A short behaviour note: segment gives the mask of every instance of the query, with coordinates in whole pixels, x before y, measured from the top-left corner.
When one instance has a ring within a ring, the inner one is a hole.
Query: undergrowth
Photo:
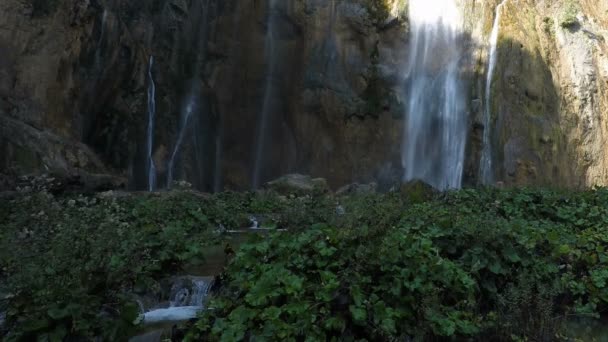
[[[347,213],[354,208],[355,219],[330,219],[289,236],[279,235],[242,247],[225,274],[224,290],[210,305],[215,309],[205,313],[190,333],[189,340],[225,341],[260,340],[302,341],[346,340],[395,341],[472,340],[487,341],[553,341],[566,338],[560,328],[565,316],[595,317],[604,312],[608,303],[608,192],[604,190],[576,193],[557,192],[541,190],[512,190],[506,191],[464,190],[443,195],[438,199],[411,205],[404,204],[396,197],[369,196],[344,206]]]
[[[413,196],[409,193],[281,196],[270,192],[203,195],[187,192],[121,195],[53,196],[45,192],[21,194],[14,200],[0,202],[0,314],[6,311],[6,324],[0,334],[6,340],[119,340],[133,333],[139,312],[133,294],[142,293],[160,279],[180,272],[187,265],[204,264],[204,251],[211,245],[223,245],[230,239],[224,231],[248,226],[249,215],[257,215],[263,227],[289,230],[260,236],[239,248],[221,278],[221,290],[189,332],[187,339],[208,341],[317,340],[431,341],[435,340],[550,341],[565,339],[562,327],[566,317],[599,317],[608,306],[608,191],[604,189],[581,192],[521,189],[505,190],[474,189],[440,194]]]

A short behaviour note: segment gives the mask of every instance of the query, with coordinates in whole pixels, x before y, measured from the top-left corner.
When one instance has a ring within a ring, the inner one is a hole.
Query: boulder
[[[377,192],[378,184],[374,182],[366,184],[353,183],[346,185],[342,187],[336,191],[336,195],[341,196],[345,195],[360,194],[372,194]]]
[[[414,180],[405,183],[400,186],[399,191],[402,196],[410,203],[421,203],[432,199],[439,191],[430,185],[420,180]]]
[[[47,191],[50,193],[57,194],[69,192],[97,192],[124,189],[127,183],[127,179],[123,177],[107,174],[100,174],[88,173],[82,170],[76,170],[71,174],[45,174],[24,176],[20,177],[16,185],[17,190],[24,192],[35,191]]]
[[[313,178],[308,175],[294,174],[290,174],[281,177],[273,181],[266,183],[264,187],[268,190],[274,191],[282,195],[288,195],[292,194],[297,195],[303,195],[319,193],[325,193],[329,191],[329,188],[325,179],[321,178]]]

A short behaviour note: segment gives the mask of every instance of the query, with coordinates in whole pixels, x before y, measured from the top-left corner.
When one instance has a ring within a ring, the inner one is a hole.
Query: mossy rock
[[[265,184],[266,189],[273,191],[282,195],[295,195],[299,196],[304,195],[320,194],[329,192],[329,188],[325,179],[321,178],[313,178],[309,175],[293,174],[288,174]]]
[[[410,203],[421,203],[430,200],[434,198],[438,191],[430,185],[420,180],[414,180],[409,182],[402,184],[399,191],[406,201]]]

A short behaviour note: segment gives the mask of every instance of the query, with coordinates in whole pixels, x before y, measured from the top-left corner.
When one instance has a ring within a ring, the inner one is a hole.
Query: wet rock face
[[[606,152],[599,152],[605,144],[608,97],[606,89],[606,75],[602,75],[603,66],[608,60],[605,51],[607,47],[605,39],[608,15],[605,4],[584,0],[547,2],[529,1],[506,1],[500,25],[495,76],[491,89],[492,141],[496,180],[507,185],[555,185],[569,187],[584,187],[608,182],[606,175]],[[484,105],[485,67],[487,60],[487,37],[492,28],[495,8],[500,1],[476,3],[467,8],[473,40],[480,43],[475,54],[479,57],[478,80],[473,89],[473,104]],[[481,145],[480,136],[485,128],[479,120],[479,111],[472,105],[473,112],[466,174],[475,182],[478,166],[476,155]]]
[[[269,80],[274,91],[270,121],[262,171],[262,180],[269,180],[290,172],[300,172],[325,177],[333,188],[355,180],[370,181],[379,176],[384,168],[400,168],[399,155],[401,134],[400,105],[396,100],[399,72],[405,50],[406,28],[401,24],[386,28],[376,21],[363,1],[303,1],[299,2],[279,2],[276,32],[281,32],[274,44],[276,77]],[[258,14],[253,17],[247,13],[257,10],[242,2],[235,9],[237,15],[220,17],[218,32],[231,32],[223,26],[233,28],[232,36],[218,35],[216,48],[230,52],[222,62],[217,65],[217,74],[212,85],[217,91],[218,105],[223,116],[224,158],[223,167],[226,186],[246,187],[250,176],[247,172],[253,162],[251,145],[256,143],[255,126],[263,105],[266,59],[263,47],[266,32],[263,27],[266,14],[263,8],[257,8]]]
[[[132,188],[145,188],[146,95],[149,56],[155,56],[153,75],[157,88],[153,156],[162,188],[186,107],[192,101],[193,115],[184,132],[184,141],[176,156],[174,179],[184,179],[200,190],[243,189],[251,186],[259,121],[267,89],[271,89],[266,136],[261,161],[261,183],[289,173],[299,172],[325,178],[333,189],[353,182],[391,184],[402,179],[401,158],[403,97],[401,71],[408,54],[408,23],[395,16],[404,15],[403,1],[348,0],[336,1],[307,0],[277,1],[276,8],[269,9],[267,1],[207,0],[134,1],[118,0],[68,0],[40,1],[5,0],[0,2],[0,148],[0,173],[17,174],[44,171],[69,173],[80,168],[92,173],[114,172],[129,178]],[[608,6],[602,1],[576,0],[575,26],[562,27],[566,1],[552,3],[527,0],[506,4],[501,29],[493,104],[492,132],[497,179],[507,184],[553,184],[583,186],[608,183],[608,154],[604,148],[608,134],[608,45]],[[482,128],[479,118],[483,106],[484,70],[487,39],[498,0],[466,2],[467,28],[471,33],[470,94],[470,130],[465,173],[466,183],[476,183]],[[271,16],[274,22],[272,69],[265,49]],[[525,20],[516,19],[525,12]]]
[[[149,55],[155,55],[154,79],[157,85],[157,122],[154,135],[154,157],[162,180],[177,137],[181,114],[188,98],[194,98],[195,115],[186,132],[185,142],[178,154],[175,170],[176,178],[185,178],[197,188],[211,190],[215,187],[246,188],[250,185],[257,126],[267,81],[267,57],[264,47],[268,26],[269,9],[266,1],[196,1],[174,0],[163,3],[143,1],[54,1],[51,5],[8,0],[1,3],[0,34],[0,51],[7,52],[0,63],[0,107],[7,115],[39,130],[65,140],[67,145],[82,143],[99,155],[104,165],[131,176],[133,186],[140,187],[145,147],[147,63]],[[399,106],[395,94],[406,34],[403,24],[384,25],[376,3],[362,0],[336,1],[280,1],[275,11],[278,36],[274,37],[275,71],[270,87],[275,90],[263,158],[262,182],[291,171],[298,171],[325,176],[334,187],[355,180],[371,180],[381,174],[394,176],[400,172],[386,172],[387,168],[397,168],[400,134]],[[82,167],[56,159],[58,146],[45,151],[25,145],[24,151],[14,152],[2,167],[22,174],[23,155],[32,160],[27,170]],[[4,144],[23,146],[18,138],[6,137]]]

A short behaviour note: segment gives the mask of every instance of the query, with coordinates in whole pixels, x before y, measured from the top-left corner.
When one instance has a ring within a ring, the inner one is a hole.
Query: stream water
[[[163,308],[158,308],[148,311],[143,314],[143,323],[147,325],[150,324],[156,324],[170,322],[177,322],[184,321],[196,317],[197,313],[204,309],[204,305],[210,289],[213,283],[213,277],[191,277],[178,278],[172,286],[171,291],[170,306]]]
[[[162,304],[151,308],[142,307],[141,323],[142,327],[138,335],[131,338],[129,342],[159,342],[170,336],[172,327],[176,324],[187,321],[196,317],[198,313],[205,309],[215,277],[223,272],[228,260],[225,253],[223,244],[207,247],[204,253],[205,262],[201,265],[186,265],[183,270],[187,274],[192,274],[186,276],[177,276],[171,280],[171,288],[167,297],[163,299]],[[230,237],[226,240],[235,250],[240,245],[248,241],[253,234],[264,234],[270,232],[259,227],[262,219],[252,215],[250,219],[251,226],[224,231]],[[193,274],[205,276],[191,276]]]

